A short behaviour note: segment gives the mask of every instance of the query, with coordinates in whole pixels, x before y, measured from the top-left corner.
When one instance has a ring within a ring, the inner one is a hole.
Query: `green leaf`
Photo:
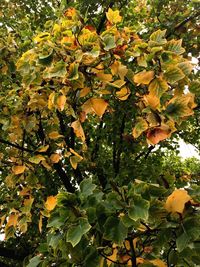
[[[127,234],[127,229],[122,222],[118,217],[111,216],[110,218],[109,216],[104,225],[105,232],[104,230],[104,238],[109,240],[113,240],[111,241],[114,242],[118,244],[122,243],[125,238],[126,238]]]
[[[180,252],[187,247],[190,241],[190,238],[187,233],[185,233],[185,232],[181,234],[176,240],[176,244],[178,252]]]
[[[191,72],[193,68],[193,66],[187,61],[183,62],[182,62],[178,64],[178,66],[187,77]]]
[[[58,77],[64,77],[66,74],[66,63],[62,60],[58,62],[53,66],[45,69],[47,70],[44,71],[43,77],[46,78],[51,79],[49,78]]]
[[[148,41],[149,46],[159,46],[164,44],[168,41],[164,38],[166,31],[166,30],[161,31],[160,28],[159,30],[151,34],[150,39],[149,43]]]
[[[148,89],[150,93],[150,94],[155,95],[158,97],[161,97],[162,96],[164,92],[168,90],[168,86],[167,81],[160,77],[156,78],[150,83],[150,84],[148,88]]]
[[[198,97],[200,94],[200,81],[196,81],[198,80],[194,81],[196,80],[192,81],[189,87],[189,90],[193,93],[195,93]]]
[[[165,50],[168,51],[172,52],[178,55],[179,55],[185,52],[185,50],[182,46],[182,42],[181,38],[180,40],[173,40],[175,39],[168,41],[165,47]]]
[[[73,80],[77,80],[79,78],[78,67],[79,69],[79,64],[78,64],[74,62],[70,65],[69,69],[69,73],[68,80],[73,81]]]
[[[29,267],[37,267],[42,260],[41,260],[39,256],[36,256],[31,259],[30,260],[28,265],[26,266]]]
[[[77,226],[72,226],[68,229],[67,234],[67,242],[70,242],[74,248],[78,243],[79,243],[83,235],[87,233],[91,228],[91,226],[85,218],[80,218]]]
[[[104,48],[107,52],[108,51],[111,49],[115,48],[116,46],[115,41],[115,37],[112,35],[106,35],[104,38],[103,36]]]
[[[137,122],[134,127],[133,130],[133,132],[132,133],[134,138],[138,138],[142,133],[148,129],[148,123],[143,118],[139,117],[138,119],[137,117]]]
[[[47,55],[39,55],[39,61],[38,59],[39,64],[41,64],[45,66],[50,65],[52,63],[53,59],[53,50]]]
[[[181,69],[177,67],[172,67],[170,68],[165,72],[164,76],[167,81],[168,82],[172,84],[184,78],[185,76]]]
[[[149,201],[148,201],[144,199],[139,195],[134,195],[134,196],[130,203],[130,207],[128,213],[129,217],[133,220],[136,220],[141,219],[145,221],[148,219],[149,213],[149,209],[150,205]]]
[[[81,195],[85,197],[86,198],[93,193],[93,192],[96,187],[97,186],[92,183],[92,178],[87,178],[89,179],[85,179],[80,183],[80,187]]]

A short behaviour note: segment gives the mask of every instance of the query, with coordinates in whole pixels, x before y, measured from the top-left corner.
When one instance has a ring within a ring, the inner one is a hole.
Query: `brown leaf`
[[[169,127],[165,126],[162,126],[158,127],[148,130],[147,135],[148,142],[149,140],[151,144],[155,144],[154,145],[167,138],[170,137],[171,133],[171,131]]]

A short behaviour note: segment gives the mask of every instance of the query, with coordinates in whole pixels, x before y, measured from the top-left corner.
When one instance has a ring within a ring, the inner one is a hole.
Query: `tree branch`
[[[137,267],[136,256],[136,255],[133,242],[132,238],[128,238],[129,244],[130,242],[130,247],[131,257],[132,267]]]
[[[167,33],[166,38],[169,38],[173,33],[174,32],[178,30],[183,27],[186,23],[194,19],[194,18],[198,18],[196,17],[200,16],[200,11],[199,11],[194,14],[186,18],[181,22],[174,27],[174,28],[170,30],[168,34]]]
[[[7,145],[18,149],[22,151],[25,151],[30,153],[34,153],[34,151],[26,148],[17,144],[13,143],[10,142],[0,138],[0,143],[6,144]]]

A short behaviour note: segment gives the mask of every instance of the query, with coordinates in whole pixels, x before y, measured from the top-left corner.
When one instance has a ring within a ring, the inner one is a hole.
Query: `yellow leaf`
[[[108,82],[112,81],[113,77],[111,74],[106,74],[103,72],[98,72],[96,75],[100,80],[104,82]]]
[[[144,71],[140,72],[134,75],[134,82],[138,84],[138,85],[140,84],[144,84],[148,85],[150,82],[154,77],[154,71]]]
[[[56,131],[54,131],[48,134],[48,135],[50,139],[57,139],[61,137],[63,137],[63,135],[61,135]]]
[[[156,259],[148,261],[150,262],[154,265],[158,267],[167,267],[167,264],[163,261],[159,259]]]
[[[160,105],[160,99],[155,95],[149,94],[147,95],[146,95],[143,97],[145,102],[146,106],[150,106],[153,110],[156,110]]]
[[[38,225],[39,231],[41,234],[42,230],[42,221],[43,217],[40,213],[40,217]]]
[[[70,163],[74,169],[76,169],[78,164],[82,159],[83,158],[79,155],[80,156],[71,156],[70,159]]]
[[[22,166],[19,165],[17,166],[13,166],[12,169],[13,173],[17,175],[20,174],[24,173],[26,167],[24,166],[26,165],[20,165]]]
[[[48,101],[48,107],[50,110],[54,107],[55,93],[56,92],[52,92],[49,96]]]
[[[55,153],[53,154],[51,154],[50,159],[53,163],[58,163],[61,157],[59,154]]]
[[[51,35],[47,32],[45,32],[38,34],[34,39],[34,40],[37,44],[38,43],[42,41],[48,40],[50,36]]]
[[[80,155],[75,151],[71,148],[70,147],[70,152],[81,159],[82,160],[84,158]]]
[[[43,146],[36,150],[39,152],[46,152],[48,150],[49,146],[50,145],[45,145],[47,146]]]
[[[131,93],[129,88],[125,87],[124,87],[122,88],[121,89],[121,90],[116,92],[117,98],[123,101],[127,100],[128,96],[129,98],[130,93]]]
[[[92,107],[94,111],[98,116],[102,116],[105,112],[108,105],[108,104],[104,99],[98,98],[100,99],[96,98],[92,98],[90,99]]]
[[[111,73],[114,75],[118,75],[122,81],[123,80],[124,80],[125,75],[127,74],[128,70],[126,66],[122,65],[120,61],[116,61],[111,65],[110,69],[111,67]]]
[[[8,227],[12,226],[16,227],[18,220],[19,214],[11,214],[8,219],[8,221],[6,225]]]
[[[115,24],[119,22],[121,22],[122,18],[119,14],[119,11],[118,10],[114,11],[110,8],[109,9],[107,13],[106,11],[106,16],[108,20],[111,24]]]
[[[85,135],[81,124],[79,120],[77,120],[71,123],[71,127],[73,128],[75,134],[78,138],[82,138],[81,139],[84,143],[85,139]]]
[[[85,97],[89,92],[90,94],[91,89],[88,87],[83,88],[80,92],[80,97]]]
[[[45,203],[45,208],[49,211],[53,210],[55,207],[57,203],[57,199],[56,196],[50,196],[48,197],[47,198],[47,199]]]
[[[192,200],[190,196],[189,196],[187,191],[186,190],[178,189],[174,191],[173,192],[167,199],[165,205],[165,209],[169,212],[176,213],[183,213],[185,206],[185,205],[188,201]]]
[[[149,91],[151,95],[156,95],[157,97],[161,97],[164,92],[168,90],[168,86],[167,81],[162,78],[163,77],[157,77],[159,78],[155,78],[150,84],[148,88]]]
[[[116,262],[117,261],[117,257],[118,249],[117,248],[113,248],[113,254],[112,255],[107,257],[107,263],[108,267],[112,264],[112,261]]]
[[[57,106],[60,111],[63,111],[64,109],[65,104],[67,99],[66,96],[62,95],[58,97],[57,100]]]

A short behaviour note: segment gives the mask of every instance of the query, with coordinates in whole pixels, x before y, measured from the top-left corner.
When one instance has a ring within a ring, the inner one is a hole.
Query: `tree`
[[[199,167],[194,159],[183,163],[171,150],[176,150],[177,137],[184,138],[199,148],[198,131],[199,94],[198,69],[191,63],[191,56],[198,57],[198,21],[197,1],[182,1],[78,1],[30,1],[2,1],[1,25],[1,82],[0,114],[1,124],[0,153],[1,163],[1,213],[0,220],[1,230],[7,238],[1,245],[0,252],[3,266],[87,266],[92,267],[141,266],[197,266],[200,260],[199,247],[200,242],[199,217]]]

